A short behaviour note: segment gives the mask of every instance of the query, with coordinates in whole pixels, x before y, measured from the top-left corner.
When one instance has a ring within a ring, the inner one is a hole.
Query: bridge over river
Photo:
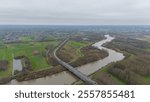
[[[64,45],[68,40],[70,38],[68,38],[62,42],[54,51],[53,53],[55,58],[58,62],[60,64],[63,66],[73,74],[83,81],[85,82],[85,84],[94,85],[98,84],[97,83],[89,78],[89,77],[79,71],[75,68],[70,65],[59,58],[57,57],[56,53],[60,48],[64,46]]]
[[[105,58],[94,62],[88,63],[88,64],[77,67],[74,69],[72,68],[70,69],[77,70],[79,71],[74,71],[74,72],[79,74],[80,77],[80,74],[78,73],[81,73],[81,76],[85,76],[82,78],[85,79],[85,82],[92,82],[90,83],[85,83],[88,84],[94,84],[96,83],[91,80],[91,79],[86,76],[88,76],[94,73],[102,68],[107,65],[113,62],[119,61],[123,59],[124,57],[124,55],[123,54],[107,48],[102,46],[104,44],[110,42],[114,39],[115,39],[115,38],[108,35],[105,35],[106,39],[100,41],[95,43],[95,44],[91,45],[97,47],[98,49],[102,49],[106,50],[109,54],[109,56]],[[64,71],[50,76],[48,76],[41,78],[31,80],[27,81],[19,82],[16,80],[15,79],[13,80],[9,83],[7,84],[12,85],[63,85],[70,84],[68,85],[72,84],[78,80],[75,76],[67,71]],[[62,45],[59,46],[63,46],[63,44],[63,43],[65,44],[68,39],[66,39],[66,41],[62,43],[61,43]],[[56,51],[60,48],[56,49],[54,50]],[[88,81],[89,80],[91,81]]]

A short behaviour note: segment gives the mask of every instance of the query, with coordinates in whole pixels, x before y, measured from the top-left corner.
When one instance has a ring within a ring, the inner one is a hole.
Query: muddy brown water
[[[110,55],[105,58],[104,59],[93,62],[76,68],[84,74],[87,75],[91,75],[93,73],[97,71],[103,67],[109,64],[110,63],[122,60],[124,57],[124,55],[123,54],[110,49],[106,48],[102,46],[105,43],[110,42],[115,38],[108,35],[105,35],[106,39],[103,40],[96,43],[91,46],[93,46],[97,47],[97,48],[106,50],[109,54]],[[64,71],[62,72],[57,74],[53,74],[55,75],[45,77],[32,80],[28,81],[19,82],[15,80],[13,80],[9,83],[7,84],[10,85],[60,85],[71,84],[77,81],[78,79],[73,75],[69,72],[68,71]]]

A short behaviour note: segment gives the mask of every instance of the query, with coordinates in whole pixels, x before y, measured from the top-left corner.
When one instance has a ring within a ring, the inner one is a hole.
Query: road
[[[79,71],[75,68],[70,65],[59,58],[57,57],[56,53],[63,45],[64,47],[64,45],[68,40],[70,38],[68,38],[62,42],[54,51],[53,54],[55,58],[58,62],[60,64],[63,66],[73,74],[83,81],[86,83],[84,84],[92,85],[96,85],[97,83],[89,78],[89,77],[85,75]]]

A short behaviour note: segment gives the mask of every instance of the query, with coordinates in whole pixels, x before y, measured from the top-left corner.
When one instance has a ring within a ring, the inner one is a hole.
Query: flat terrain
[[[74,61],[80,57],[84,56],[83,55],[81,52],[81,48],[82,48],[90,44],[90,42],[80,42],[69,40],[71,41],[69,41],[65,44],[63,48],[62,47],[60,51],[59,52],[61,53],[58,53],[59,57],[63,59],[64,61],[69,62],[69,63]]]
[[[2,44],[0,48],[0,60],[8,60],[9,64],[9,66],[7,70],[6,71],[2,71],[0,72],[0,76],[6,76],[11,75],[12,65],[13,55],[14,57],[16,56],[20,56],[24,55],[24,56],[28,57],[31,63],[32,67],[33,70],[37,70],[49,67],[50,66],[47,62],[45,56],[44,58],[43,53],[45,53],[46,49],[45,50],[46,46],[50,46],[51,45],[55,47],[56,46],[59,44],[59,41],[50,41],[48,42],[30,42],[26,43],[10,44]]]
[[[69,26],[71,25],[65,26],[51,26],[53,25],[47,26],[26,26],[28,25],[22,26],[21,25],[15,26],[16,25],[8,26],[2,26],[1,24],[0,29],[0,84],[8,83],[11,80],[13,59],[14,57],[23,56],[27,56],[22,59],[22,63],[24,66],[24,70],[16,75],[15,78],[20,81],[35,79],[55,74],[64,71],[65,69],[57,63],[54,59],[52,54],[53,50],[63,39],[70,38],[70,39],[60,51],[58,51],[58,57],[75,67],[79,66],[98,60],[105,58],[109,54],[102,50],[95,49],[90,46],[93,43],[104,39],[104,35],[108,34],[115,37],[116,39],[109,43],[104,45],[104,46],[122,53],[124,54],[125,58],[121,61],[116,62],[109,64],[90,76],[92,78],[99,84],[130,84],[146,84],[150,85],[150,29],[149,31],[150,26],[118,26],[120,25],[112,26],[111,25],[105,26]],[[46,53],[48,49],[50,53]],[[48,55],[48,57],[45,56]]]

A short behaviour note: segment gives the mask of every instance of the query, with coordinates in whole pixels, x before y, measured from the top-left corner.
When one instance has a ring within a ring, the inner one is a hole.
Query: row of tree
[[[117,39],[113,41],[114,42],[108,44],[107,47],[114,49],[117,49],[118,51],[122,51],[127,55],[125,59],[121,61],[114,63],[108,68],[108,72],[114,75],[120,79],[124,81],[128,84],[138,84],[138,79],[135,77],[149,77],[150,75],[150,52],[144,50],[150,46],[150,44],[147,43],[149,42],[138,41],[140,40],[128,39]]]

